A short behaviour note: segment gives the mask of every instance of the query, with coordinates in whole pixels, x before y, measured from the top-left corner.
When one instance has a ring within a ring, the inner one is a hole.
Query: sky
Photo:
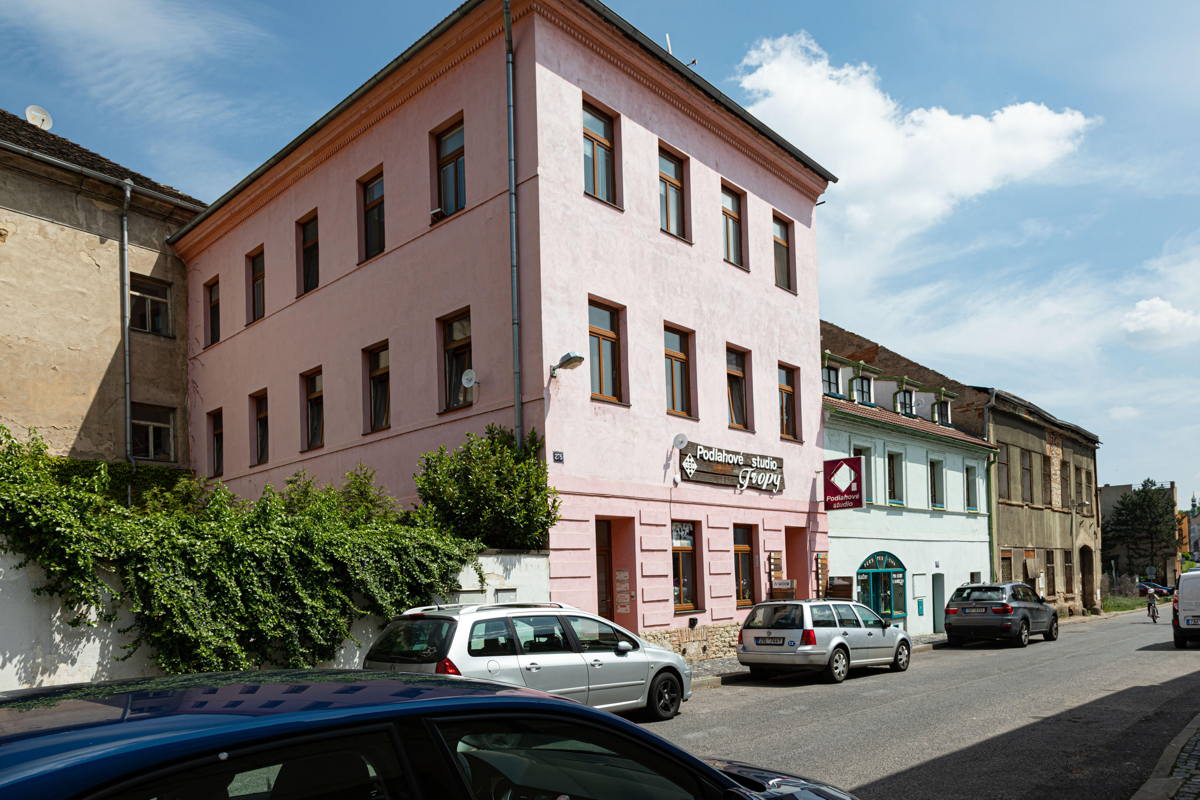
[[[1200,101],[1200,3],[1024,2],[990,3],[751,0],[610,0],[611,8],[661,44],[669,33],[675,55],[749,110],[839,177],[816,214],[823,317],[968,384],[1001,387],[1099,435],[1098,483],[1177,482],[1181,506],[1200,493]],[[256,167],[454,9],[454,0],[373,2],[300,0],[187,3],[176,0],[5,0],[0,11],[0,106],[15,114],[34,103],[52,112],[55,132],[163,183],[210,202]]]

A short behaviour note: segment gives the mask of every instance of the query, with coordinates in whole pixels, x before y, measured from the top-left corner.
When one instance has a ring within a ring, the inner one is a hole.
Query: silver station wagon
[[[367,653],[364,669],[447,674],[489,679],[545,691],[613,712],[645,709],[654,719],[669,719],[691,695],[692,669],[680,655],[651,643],[601,617],[566,605],[551,602],[430,606],[411,609],[391,622]]]
[[[780,672],[805,670],[822,671],[830,682],[841,683],[851,668],[875,665],[890,665],[894,671],[907,671],[911,654],[911,640],[907,632],[897,626],[889,625],[869,607],[845,600],[810,599],[767,602],[756,605],[748,615],[739,634],[737,656],[740,663],[748,667],[752,676],[758,678]]]

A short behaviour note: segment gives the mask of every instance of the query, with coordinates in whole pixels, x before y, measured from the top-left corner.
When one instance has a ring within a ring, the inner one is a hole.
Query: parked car
[[[62,686],[0,694],[0,796],[8,800],[151,800],[398,800],[418,797],[486,800],[566,797],[611,800],[771,798],[854,799],[833,787],[781,772],[725,761],[702,761],[641,727],[613,715],[539,692],[502,683],[436,675],[302,670],[158,678]]]
[[[1031,634],[1042,634],[1046,642],[1058,639],[1059,625],[1057,610],[1025,583],[1017,582],[1004,583],[968,584],[958,587],[951,596],[945,610],[945,628],[949,645],[959,645],[970,639],[1008,639],[1021,648],[1027,646]]]
[[[1172,625],[1174,644],[1176,648],[1186,648],[1189,641],[1200,638],[1200,571],[1189,571],[1181,574],[1172,602]]]
[[[1141,581],[1137,585],[1139,596],[1146,596],[1151,588],[1160,596],[1170,596],[1174,594],[1175,590],[1174,588],[1164,586],[1160,584],[1148,581]]]
[[[907,671],[910,662],[912,645],[909,634],[897,626],[888,624],[870,608],[850,601],[811,599],[810,600],[760,602],[751,609],[739,633],[737,651],[738,662],[748,667],[753,677],[765,677],[781,671],[823,670],[827,679],[835,683],[841,683],[853,667],[889,664],[894,671]]]
[[[499,604],[431,606],[413,608],[394,620],[368,652],[363,666],[368,669],[447,674],[490,679],[546,691],[614,712],[644,709],[655,719],[669,719],[691,695],[691,668],[681,656],[644,640],[605,618],[559,603],[503,603]]]

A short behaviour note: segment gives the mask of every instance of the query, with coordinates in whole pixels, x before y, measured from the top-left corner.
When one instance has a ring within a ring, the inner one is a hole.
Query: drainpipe
[[[133,183],[128,178],[123,181],[124,196],[121,215],[121,227],[119,257],[120,263],[121,316],[123,377],[123,396],[124,446],[126,459],[130,464],[132,469],[136,470],[137,464],[132,452],[130,344],[129,331],[131,318],[130,297],[130,276],[128,256],[129,239],[128,234],[128,215]],[[127,484],[127,504],[132,506],[132,479]]]
[[[990,580],[994,582],[998,579],[996,565],[997,558],[996,539],[996,505],[993,501],[993,495],[994,481],[992,477],[993,473],[993,466],[996,460],[996,454],[988,456],[988,520],[989,558],[991,574]],[[993,443],[991,425],[991,409],[995,406],[996,394],[996,389],[991,387],[989,399],[984,409],[984,439]]]
[[[517,233],[518,229],[516,182],[516,165],[514,123],[514,67],[510,0],[503,0],[503,16],[505,39],[507,110],[508,182],[511,296],[513,365],[514,417],[514,431],[518,446],[524,445],[523,422],[521,361],[520,352],[520,307]]]

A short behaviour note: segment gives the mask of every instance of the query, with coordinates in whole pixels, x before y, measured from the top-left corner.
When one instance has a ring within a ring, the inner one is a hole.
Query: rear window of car
[[[831,607],[827,605],[812,605],[810,608],[810,614],[812,618],[813,628],[836,627],[836,621]]]
[[[400,663],[433,663],[444,659],[457,624],[454,620],[439,618],[400,618],[391,624],[384,632],[380,639],[370,650],[367,656],[368,661]]]
[[[993,601],[1000,601],[1005,599],[1005,593],[1003,587],[960,587],[953,593],[949,602]]]
[[[743,628],[754,629],[788,628],[797,629],[803,628],[803,607],[798,604],[781,604],[777,605],[761,605],[754,608],[748,616]]]
[[[502,618],[475,622],[472,627],[468,645],[468,654],[472,656],[483,657],[516,655],[515,639],[511,634],[506,620]]]

